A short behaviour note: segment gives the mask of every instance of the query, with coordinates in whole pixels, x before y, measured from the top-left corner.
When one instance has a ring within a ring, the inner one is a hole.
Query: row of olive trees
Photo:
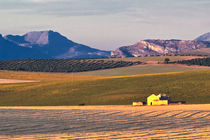
[[[90,71],[104,69],[116,68],[120,67],[124,67],[134,65],[141,64],[141,62],[118,61],[108,60],[87,59],[33,59],[28,59],[26,60],[16,60],[0,61],[0,70],[7,70],[22,71],[26,71],[45,72],[77,72]]]

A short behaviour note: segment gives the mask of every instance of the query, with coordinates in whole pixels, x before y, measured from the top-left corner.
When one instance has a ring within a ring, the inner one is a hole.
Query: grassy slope
[[[210,68],[202,68],[184,67],[180,66],[166,65],[140,65],[138,66],[127,67],[121,68],[109,69],[105,70],[101,70],[85,72],[75,73],[77,75],[87,75],[104,76],[115,76],[132,75],[148,74],[159,73],[175,72],[188,71],[197,70],[201,70],[210,69]]]
[[[0,105],[5,105],[9,106],[14,105],[76,105],[84,103],[88,105],[113,104],[130,104],[134,101],[145,101],[146,97],[152,93],[165,93],[169,95],[172,99],[177,100],[184,100],[188,103],[209,103],[210,99],[210,72],[209,70],[203,71],[195,71],[174,73],[160,74],[154,74],[138,76],[128,76],[110,77],[102,79],[92,78],[89,80],[71,80],[73,79],[65,80],[58,80],[52,81],[53,77],[49,74],[47,75],[51,77],[49,81],[48,80],[35,83],[4,84],[0,85]]]

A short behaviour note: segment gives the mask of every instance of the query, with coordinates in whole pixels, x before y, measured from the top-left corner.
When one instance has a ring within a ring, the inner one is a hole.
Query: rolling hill
[[[208,86],[210,83],[210,70],[203,70],[201,71],[177,72],[173,73],[153,74],[147,75],[125,76],[114,77],[80,76],[65,74],[34,73],[25,73],[21,72],[17,73],[11,72],[0,72],[0,79],[3,78],[24,79],[37,80],[37,82],[29,83],[4,84],[0,84],[0,106],[51,106],[74,105],[84,104],[89,105],[123,105],[130,104],[134,101],[145,101],[147,96],[148,96],[152,93],[165,93],[169,95],[173,101],[179,100],[183,100],[190,104],[205,103],[209,103],[210,98],[209,95],[210,87]]]

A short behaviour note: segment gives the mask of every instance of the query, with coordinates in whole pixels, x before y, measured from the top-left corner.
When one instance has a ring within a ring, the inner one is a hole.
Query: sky
[[[140,40],[149,39],[173,39],[192,40],[204,33],[210,32],[210,0],[0,0],[0,34],[6,35],[11,34],[15,34],[22,35],[28,32],[33,31],[52,30],[60,33],[75,42],[87,45],[96,48],[106,50],[113,50],[119,47],[134,44]]]

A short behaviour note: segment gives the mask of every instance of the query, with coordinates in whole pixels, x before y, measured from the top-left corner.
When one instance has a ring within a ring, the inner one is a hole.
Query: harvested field
[[[23,80],[9,79],[0,79],[0,84],[11,83],[26,83],[31,82],[35,82],[37,81],[29,80]]]
[[[61,107],[0,107],[0,139],[67,139],[210,139],[210,103],[205,105],[182,105],[160,106],[154,106],[150,107],[146,106],[142,107],[122,106],[83,106]]]

